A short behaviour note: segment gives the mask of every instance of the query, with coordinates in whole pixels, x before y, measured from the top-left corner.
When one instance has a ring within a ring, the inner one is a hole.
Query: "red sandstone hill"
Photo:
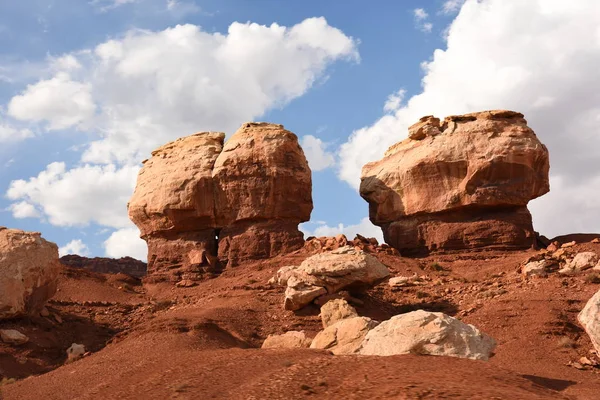
[[[4,399],[192,399],[225,398],[231,399],[370,398],[440,399],[447,398],[491,399],[595,399],[600,391],[598,368],[577,364],[583,356],[595,361],[590,341],[576,321],[576,315],[600,285],[586,275],[560,277],[556,274],[544,279],[524,280],[516,269],[536,251],[462,253],[412,259],[382,252],[372,253],[396,275],[424,275],[426,285],[393,290],[384,282],[360,296],[359,314],[380,320],[415,309],[442,311],[475,325],[498,341],[495,356],[488,362],[429,356],[333,356],[321,350],[262,350],[258,348],[268,334],[302,329],[311,337],[321,328],[317,308],[312,306],[295,313],[282,309],[283,289],[266,283],[281,265],[297,264],[315,250],[303,250],[297,253],[225,270],[222,275],[189,288],[178,288],[166,283],[141,286],[123,276],[103,275],[81,269],[66,268],[60,277],[58,291],[49,304],[49,316],[1,323],[3,328],[16,327],[30,337],[30,343],[16,348],[0,344],[0,376],[19,379],[14,383],[4,383],[0,388]],[[73,342],[84,344],[91,353],[78,361],[63,366],[66,348]],[[572,251],[600,251],[600,244],[586,243],[575,245]]]

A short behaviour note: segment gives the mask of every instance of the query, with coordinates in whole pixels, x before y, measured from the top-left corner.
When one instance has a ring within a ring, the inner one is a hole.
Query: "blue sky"
[[[514,109],[523,113],[551,152],[551,194],[531,203],[536,228],[549,236],[578,231],[600,231],[600,194],[599,149],[600,95],[595,87],[600,80],[600,5],[594,0],[583,0],[574,5],[556,0],[524,0],[516,3],[497,0],[448,0],[380,1],[368,6],[364,1],[196,0],[57,0],[0,2],[0,225],[43,232],[44,237],[57,243],[65,251],[97,256],[143,255],[144,249],[126,218],[126,205],[139,163],[157,145],[197,131],[218,129],[230,134],[242,123],[250,119],[280,123],[300,137],[312,167],[314,208],[312,222],[303,226],[306,233],[380,235],[380,230],[367,222],[368,206],[356,192],[362,164],[380,158],[387,147],[406,137],[406,128],[424,114],[446,115],[495,108]]]

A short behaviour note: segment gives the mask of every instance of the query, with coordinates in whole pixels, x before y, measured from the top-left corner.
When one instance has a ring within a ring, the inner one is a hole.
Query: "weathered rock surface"
[[[234,265],[245,259],[265,258],[289,252],[300,248],[304,245],[303,235],[298,229],[298,224],[309,220],[313,206],[311,172],[296,135],[284,129],[282,125],[263,123],[246,123],[228,140],[214,165],[213,176],[216,190],[215,199],[217,218],[223,228],[219,235],[219,257],[222,262]]]
[[[26,343],[30,340],[27,336],[16,330],[12,329],[8,329],[4,330],[0,330],[0,339],[4,342],[8,344],[15,345],[21,345]]]
[[[141,236],[148,244],[148,274],[163,275],[169,280],[178,281],[188,275],[216,270],[216,231],[217,227],[212,172],[215,161],[223,149],[224,133],[216,132],[202,132],[170,142],[153,151],[150,159],[146,160],[138,175],[136,187],[128,206],[129,218],[140,228]]]
[[[67,354],[67,359],[66,361],[67,363],[75,361],[79,359],[84,356],[86,352],[85,347],[84,345],[75,343],[71,343],[73,344],[68,348],[66,352]]]
[[[599,259],[598,255],[594,252],[582,252],[575,255],[573,259],[566,263],[565,267],[567,270],[571,270],[575,272],[578,272],[593,268],[598,264]]]
[[[400,354],[421,354],[467,358],[481,360],[488,360],[496,345],[492,338],[480,332],[476,327],[469,325],[442,313],[429,312],[422,310],[412,312],[395,316],[388,320],[381,323],[367,334],[358,353],[366,355],[375,355],[386,356]]]
[[[335,299],[329,301],[322,306],[320,310],[320,315],[324,329],[332,325],[341,320],[348,318],[357,317],[358,315],[354,307],[350,306],[346,300],[342,299]]]
[[[348,246],[331,251],[314,255],[306,259],[297,268],[283,267],[284,271],[278,275],[288,277],[284,280],[278,279],[288,285],[285,294],[284,308],[291,310],[297,310],[308,304],[321,295],[335,293],[343,289],[351,290],[359,290],[373,286],[390,275],[388,268],[374,257],[362,251]]]
[[[340,320],[334,324],[329,326],[317,334],[313,340],[310,347],[316,349],[325,349],[330,350],[334,355],[349,354],[353,354],[357,352],[363,342],[369,331],[377,326],[378,323],[366,317],[353,317]]]
[[[521,113],[497,110],[447,117],[442,123],[435,117],[425,117],[409,129],[409,138],[390,147],[382,160],[366,164],[362,169],[360,194],[369,204],[371,222],[382,227],[386,242],[404,254],[478,248],[519,249],[530,247],[536,242],[527,203],[549,191],[548,171],[549,167],[548,151],[528,126]]]
[[[140,228],[142,238],[148,243],[148,273],[154,278],[175,281],[200,279],[206,274],[218,272],[227,265],[233,266],[244,260],[267,258],[301,248],[304,243],[303,235],[298,229],[298,223],[309,220],[312,209],[311,172],[296,136],[279,125],[264,123],[246,123],[224,144],[224,133],[204,132],[182,138],[158,148],[145,163],[138,176],[137,186],[128,206],[130,219]]]
[[[54,244],[43,239],[40,233],[34,232],[28,232],[0,227],[0,320],[25,315],[38,315],[47,300],[56,293],[57,280],[60,269],[58,258],[58,247]]]
[[[91,258],[79,256],[75,254],[71,254],[60,257],[60,263],[69,267],[80,268],[100,273],[109,274],[124,273],[133,276],[137,278],[141,278],[146,275],[147,266],[145,262],[129,257],[124,257],[117,259],[98,257]]]
[[[598,291],[586,304],[582,311],[578,315],[578,321],[583,326],[591,341],[596,351],[600,354],[600,291]]]
[[[266,338],[261,347],[264,349],[273,348],[308,348],[310,345],[312,340],[306,337],[305,333],[302,331],[289,331],[281,335],[270,335]]]

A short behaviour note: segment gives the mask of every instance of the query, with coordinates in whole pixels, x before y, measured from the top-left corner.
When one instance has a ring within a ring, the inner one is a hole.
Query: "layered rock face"
[[[80,268],[99,273],[110,274],[124,273],[140,279],[146,275],[146,263],[143,262],[130,257],[124,257],[117,259],[98,257],[90,258],[81,256],[74,254],[69,254],[60,258],[60,263],[67,266],[75,268]]]
[[[244,260],[266,258],[298,249],[303,245],[303,235],[298,229],[299,222],[309,221],[312,209],[311,184],[311,171],[296,136],[279,125],[264,123],[246,123],[224,144],[224,134],[212,132],[200,133],[171,142],[154,151],[140,172],[134,194],[129,204],[129,216],[140,229],[142,238],[148,242],[148,273],[156,277],[176,281],[182,279],[196,280],[207,273],[217,272],[224,266],[233,266]]]
[[[516,249],[527,248],[534,244],[535,236],[527,203],[549,191],[549,162],[548,151],[528,126],[522,114],[510,111],[497,110],[447,117],[443,122],[431,116],[425,117],[409,128],[409,138],[390,147],[382,160],[366,164],[362,169],[360,194],[369,204],[371,222],[382,227],[386,242],[405,254],[480,248]]]
[[[227,142],[215,163],[212,175],[215,183],[215,201],[218,220],[222,227],[219,236],[219,258],[222,262],[234,265],[245,259],[252,258],[266,258],[298,249],[304,245],[303,235],[298,229],[298,224],[309,220],[313,206],[311,172],[306,159],[295,134],[284,129],[282,125],[262,123],[246,123]]]
[[[57,288],[57,280],[60,270],[60,265],[58,259],[58,248],[55,244],[42,239],[40,233],[34,232],[28,232],[0,227],[0,320],[26,315],[33,315],[39,313],[48,299],[53,296]]]

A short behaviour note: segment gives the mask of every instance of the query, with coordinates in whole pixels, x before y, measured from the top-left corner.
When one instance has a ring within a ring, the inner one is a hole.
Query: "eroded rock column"
[[[532,246],[535,238],[527,202],[549,192],[549,162],[548,151],[528,126],[522,114],[510,111],[497,110],[447,117],[443,122],[432,116],[424,117],[409,129],[409,138],[390,147],[382,160],[366,164],[362,169],[360,194],[368,202],[371,222],[382,227],[386,242],[406,254],[479,248],[520,249]]]

